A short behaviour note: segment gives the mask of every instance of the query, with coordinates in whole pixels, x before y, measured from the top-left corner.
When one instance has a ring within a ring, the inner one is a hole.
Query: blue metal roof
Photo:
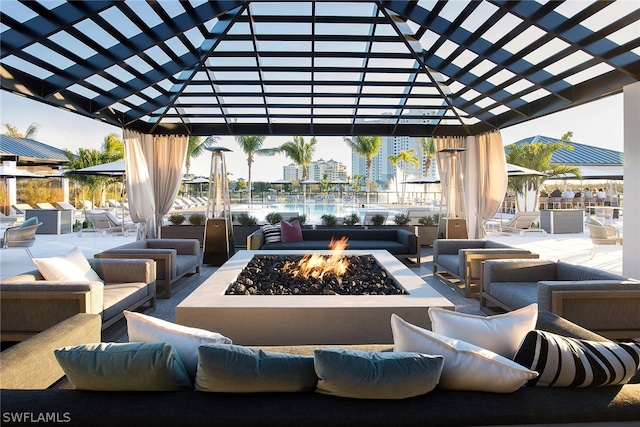
[[[64,163],[69,161],[62,150],[31,139],[15,137],[2,134],[0,137],[0,157],[5,158],[18,156],[18,163],[24,162],[29,163]]]
[[[565,141],[566,144],[572,146],[574,150],[562,149],[554,152],[551,158],[551,164],[582,165],[610,165],[623,166],[624,153],[618,151],[590,146],[570,141]],[[538,136],[529,137],[505,146],[507,152],[510,145],[517,145],[535,143],[540,143],[551,144],[559,141],[561,139],[537,135]]]

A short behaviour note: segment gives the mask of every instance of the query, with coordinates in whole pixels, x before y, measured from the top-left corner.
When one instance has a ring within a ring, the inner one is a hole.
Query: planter
[[[418,239],[420,246],[433,246],[433,241],[437,238],[438,230],[438,226],[426,226],[419,225],[415,227],[417,228]]]
[[[160,238],[171,239],[199,239],[201,248],[203,246],[205,229],[204,225],[195,226],[193,225],[179,225],[175,226],[161,226],[160,231]]]

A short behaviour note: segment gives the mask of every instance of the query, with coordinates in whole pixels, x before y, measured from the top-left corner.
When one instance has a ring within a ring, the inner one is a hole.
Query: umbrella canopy
[[[74,170],[67,171],[64,173],[71,174],[95,175],[108,176],[125,176],[125,163],[123,159],[118,161],[112,162],[88,167]]]
[[[507,163],[507,174],[509,177],[530,176],[546,176],[546,174],[542,172],[531,169],[521,166]]]
[[[408,184],[425,184],[440,183],[440,179],[438,179],[434,177],[426,176],[427,177],[422,176],[424,177],[415,178],[407,181],[402,182]]]
[[[198,177],[187,181],[184,181],[184,184],[202,184],[209,183],[209,180],[205,178],[202,177]]]
[[[2,165],[0,168],[0,177],[28,178],[44,178],[43,175],[36,174],[31,172],[6,165]]]
[[[307,184],[311,185],[316,184],[320,184],[320,181],[308,179],[300,182],[302,183],[300,184]]]
[[[283,179],[277,179],[279,180],[272,181],[269,183],[274,184],[291,184],[291,181]]]

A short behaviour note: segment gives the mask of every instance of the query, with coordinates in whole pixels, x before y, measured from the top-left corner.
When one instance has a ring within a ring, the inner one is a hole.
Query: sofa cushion
[[[194,255],[177,255],[175,264],[176,268],[176,277],[180,276],[190,271],[194,270],[194,266],[198,265],[199,261],[198,257]]]
[[[487,317],[455,312],[436,307],[430,307],[428,312],[431,320],[433,332],[452,338],[462,340],[494,352],[504,357],[512,359],[527,333],[535,329],[538,315],[537,304],[532,304],[521,309],[506,313]]]
[[[408,248],[404,245],[396,241],[386,240],[349,240],[347,243],[347,250],[386,250],[392,254],[408,254]]]
[[[485,246],[483,246],[487,249],[515,249],[514,247],[497,241],[491,240],[486,240],[485,242]]]
[[[513,309],[517,309],[522,308],[531,304],[537,303],[537,282],[493,282],[490,287],[490,295],[502,302]]]
[[[535,330],[528,333],[514,358],[516,362],[539,372],[540,376],[528,382],[528,386],[565,387],[591,387],[626,384],[636,373],[640,367],[640,346],[635,343],[618,343],[610,341],[590,341],[565,337],[548,332]]]
[[[303,241],[303,237],[299,221],[295,220],[291,223],[284,220],[280,222],[281,234],[282,242],[296,242]]]
[[[198,360],[198,346],[205,344],[232,344],[232,340],[218,333],[196,328],[180,325],[140,313],[125,311],[124,314],[126,318],[129,341],[160,342],[166,342],[173,345],[186,367],[192,378],[195,377]]]
[[[493,254],[495,255],[502,254],[530,254],[530,251],[518,248],[483,248],[481,249],[460,249],[458,252],[458,275],[464,279],[466,276],[466,254],[483,254],[489,256]],[[479,278],[481,274],[481,270],[482,266],[481,262],[477,261],[475,262],[471,262],[471,278]]]
[[[24,228],[32,226],[39,224],[39,220],[37,216],[33,216],[35,217],[32,217],[23,221],[19,226],[19,228]]]
[[[443,336],[411,324],[405,321],[393,313],[391,322],[395,351],[408,352],[418,352],[436,355],[444,355],[445,361],[439,386],[446,389],[454,390],[483,391],[499,393],[507,393],[516,391],[526,384],[530,380],[538,376],[537,373],[495,353],[466,342]]]
[[[575,265],[561,261],[558,261],[557,266],[557,276],[555,280],[564,280],[562,281],[570,280],[574,281],[591,280],[624,280],[625,278],[617,274],[595,268]]]
[[[103,319],[111,319],[122,314],[124,310],[128,309],[149,295],[151,291],[146,283],[140,282],[126,282],[124,283],[108,283],[104,285],[103,292],[103,309],[102,313]]]
[[[310,391],[315,389],[317,379],[314,369],[313,357],[266,351],[233,345],[216,344],[200,345],[198,349],[198,366],[196,378],[196,389],[201,391],[235,393],[286,392],[295,392]]]
[[[185,389],[191,388],[191,381],[181,360],[171,345],[164,343],[96,343],[63,348],[55,350],[55,355],[70,382],[78,389],[87,390],[120,391],[165,391]]]
[[[432,391],[438,383],[444,365],[444,357],[410,352],[370,352],[335,348],[337,349],[319,349],[314,352],[315,371],[318,378],[317,391],[324,394],[329,394],[343,397],[363,399],[402,399],[421,395]]]
[[[458,254],[442,254],[438,256],[438,264],[443,268],[448,271],[458,275],[460,274],[459,269],[459,259]]]
[[[46,280],[53,281],[103,281],[93,269],[92,269],[83,253],[78,247],[75,247],[61,255],[47,258],[31,258],[42,275]]]

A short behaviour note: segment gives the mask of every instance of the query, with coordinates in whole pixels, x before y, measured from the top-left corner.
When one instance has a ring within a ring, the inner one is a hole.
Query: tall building
[[[346,180],[347,178],[347,169],[346,165],[332,159],[328,160],[321,159],[312,162],[308,167],[308,175],[307,179],[312,180],[321,181],[326,178],[331,181]],[[302,180],[302,168],[294,164],[291,164],[283,167],[283,179],[291,181]]]

